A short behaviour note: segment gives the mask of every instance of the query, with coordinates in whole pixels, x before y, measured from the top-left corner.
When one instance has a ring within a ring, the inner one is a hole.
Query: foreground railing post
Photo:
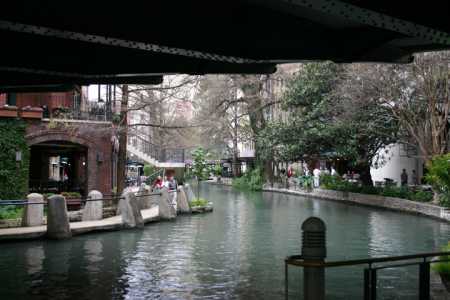
[[[302,251],[302,256],[305,262],[323,263],[326,256],[326,243],[325,239],[326,227],[324,222],[319,218],[315,217],[311,217],[304,221],[301,228],[303,230]],[[323,300],[325,293],[325,272],[323,267],[304,267],[304,300]]]
[[[419,299],[422,300],[429,300],[430,298],[430,263],[428,262],[424,259],[424,262],[419,265]]]

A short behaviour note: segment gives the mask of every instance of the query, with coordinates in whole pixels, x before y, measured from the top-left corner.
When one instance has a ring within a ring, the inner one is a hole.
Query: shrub
[[[65,197],[71,196],[70,195],[70,193],[68,192],[62,192],[59,194]]]
[[[450,277],[450,261],[445,262],[432,263],[431,266],[431,270],[433,270],[436,274],[445,276]],[[438,260],[449,260],[450,258],[450,242],[448,242],[448,246],[445,247],[441,249],[443,253],[444,252],[449,252],[449,255],[439,256],[438,255]]]
[[[309,175],[305,175],[300,179],[299,184],[300,185],[303,187],[305,187],[312,186],[312,185],[314,181],[314,177]]]
[[[263,175],[263,171],[261,167],[259,167],[253,170],[249,170],[246,172],[244,174],[241,178],[237,178],[233,179],[232,183],[232,187],[235,188],[247,189],[254,190],[262,190],[263,185],[266,183],[265,179]]]
[[[359,193],[361,192],[362,187],[360,187],[358,183],[354,182],[344,182],[343,184],[339,186],[337,190],[340,191],[344,192],[346,195],[348,192]]]
[[[334,183],[330,183],[330,184],[324,186],[324,189],[329,190],[337,190],[339,186],[339,185]]]
[[[5,206],[0,206],[0,219],[9,219],[22,218],[23,212],[23,206],[7,205]]]
[[[378,187],[372,186],[363,186],[361,189],[361,193],[364,194],[377,195],[379,193],[380,189]]]
[[[189,202],[191,206],[204,206],[209,203],[210,203],[210,201],[202,198],[198,199],[191,200],[190,202]]]
[[[50,197],[54,195],[54,193],[45,193],[41,195],[45,198],[46,198]]]
[[[70,196],[81,196],[81,194],[77,192],[70,192]]]
[[[433,201],[433,194],[420,190],[422,191],[418,191],[413,197],[413,200],[416,200],[422,202],[429,202]]]

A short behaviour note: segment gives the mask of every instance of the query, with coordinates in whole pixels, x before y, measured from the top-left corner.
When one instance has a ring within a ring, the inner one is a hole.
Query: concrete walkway
[[[70,223],[71,232],[72,236],[95,230],[118,230],[123,229],[122,216],[116,216],[96,221],[76,222]],[[19,227],[0,229],[0,240],[13,240],[34,239],[44,237],[47,231],[47,225],[42,226],[28,227]],[[159,211],[159,207],[156,205],[149,209],[141,210],[142,218],[143,216],[144,223],[160,220]]]

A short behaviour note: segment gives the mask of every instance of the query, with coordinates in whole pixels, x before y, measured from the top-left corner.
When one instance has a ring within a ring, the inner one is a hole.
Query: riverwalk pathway
[[[106,230],[119,230],[123,228],[124,224],[122,221],[122,215],[112,217],[94,221],[76,222],[70,223],[70,227],[72,236],[91,231]],[[47,232],[47,224],[42,226],[26,227],[17,227],[1,229],[0,232],[0,240],[30,239],[44,237]],[[160,220],[159,211],[159,206],[157,205],[149,209],[141,210],[144,223]]]

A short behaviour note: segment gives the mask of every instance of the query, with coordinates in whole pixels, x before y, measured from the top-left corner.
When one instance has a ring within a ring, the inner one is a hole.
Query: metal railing
[[[68,179],[63,181],[45,180],[29,180],[28,189],[30,193],[41,193],[39,194],[50,193],[59,194],[63,192],[77,192],[84,196],[85,190],[85,179],[76,179],[72,180]]]
[[[162,153],[163,162],[172,163],[184,163],[185,161],[185,150],[183,149],[164,149],[163,148]]]
[[[304,279],[303,294],[305,300],[320,300],[324,299],[325,292],[325,268],[367,264],[363,274],[364,280],[364,300],[377,300],[377,271],[382,269],[395,268],[417,265],[419,266],[419,284],[418,291],[420,300],[430,300],[430,263],[450,262],[450,259],[442,259],[442,256],[449,256],[450,252],[437,252],[398,256],[329,262],[324,261],[327,253],[325,239],[326,228],[325,224],[320,218],[314,217],[309,217],[302,225],[302,255],[296,255],[285,257],[285,291],[286,299],[289,299],[288,272],[288,265],[300,266],[303,267]],[[374,267],[373,264],[381,263],[412,260],[414,259],[421,259],[421,261],[417,261],[399,264],[393,264]],[[429,257],[435,257],[440,255],[439,259],[428,260]]]
[[[130,145],[137,149],[143,153],[159,161],[161,161],[161,152],[160,148],[156,145],[152,143],[137,135],[131,134],[129,134],[128,139],[128,145]]]
[[[318,262],[310,262],[298,261],[304,258],[300,255],[289,256],[285,258],[285,283],[286,299],[288,299],[288,264],[292,265],[304,267],[324,268],[345,266],[366,264],[369,266],[364,269],[364,300],[373,300],[377,299],[377,270],[392,268],[396,268],[415,265],[419,265],[419,299],[430,299],[430,263],[446,262],[450,261],[450,259],[429,261],[427,258],[432,257],[450,255],[448,252],[434,252],[432,253],[426,253],[410,255],[376,258],[330,262],[316,263]],[[414,259],[421,259],[424,261],[418,262],[413,262],[400,264],[386,265],[375,267],[372,265],[376,263],[399,261],[402,260],[411,260]]]
[[[17,104],[20,108],[28,106],[43,108],[43,117],[48,118],[52,117],[57,118],[83,120],[110,121],[113,116],[120,114],[120,105],[115,105],[114,101],[110,101],[104,102],[97,99],[89,100],[85,98],[64,96],[37,94],[33,94],[20,94],[17,99]]]

